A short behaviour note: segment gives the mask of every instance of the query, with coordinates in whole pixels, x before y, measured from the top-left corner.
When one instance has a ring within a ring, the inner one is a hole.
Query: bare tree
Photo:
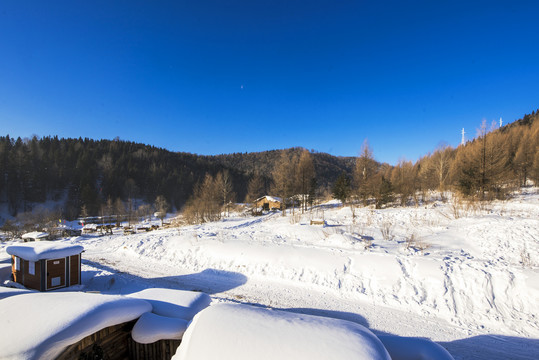
[[[539,150],[537,150],[535,155],[533,165],[531,170],[531,174],[534,180],[536,186],[539,185]]]
[[[81,208],[80,215],[81,218],[85,218],[88,217],[88,213],[87,208],[85,204],[83,204]]]
[[[134,180],[130,178],[126,181],[125,185],[124,190],[127,196],[127,214],[128,218],[129,226],[131,226],[136,207],[136,196],[138,195],[139,189]]]
[[[110,218],[113,214],[114,206],[114,204],[110,196],[109,196],[105,204],[105,213],[108,218],[109,216],[109,220],[110,222]]]
[[[257,173],[250,179],[250,180],[248,184],[248,191],[246,197],[246,202],[252,202],[257,199],[264,195],[265,195],[265,186],[263,178]]]
[[[210,174],[206,174],[204,180],[195,186],[193,195],[188,201],[183,210],[183,214],[187,222],[192,223],[200,223],[219,220],[221,215],[221,204],[220,206],[221,198],[215,180]]]
[[[125,210],[125,205],[121,199],[121,198],[118,197],[115,201],[114,204],[114,211],[116,215],[116,225],[118,226],[121,224],[120,223],[125,215],[126,209]]]
[[[530,171],[533,166],[535,150],[532,141],[532,134],[528,131],[523,134],[519,145],[514,158],[513,162],[519,176],[520,180],[520,185],[525,186],[528,179]]]
[[[222,202],[222,205],[225,210],[225,213],[228,215],[230,204],[233,200],[233,188],[232,179],[228,170],[223,171],[218,173],[215,179],[215,186],[217,187],[217,191]]]
[[[396,193],[400,194],[401,205],[403,206],[407,203],[410,198],[414,196],[416,190],[417,174],[417,167],[413,166],[412,162],[401,159],[398,164],[398,165],[393,168],[391,176],[391,183]]]
[[[161,222],[161,226],[163,226],[163,221],[166,216],[168,209],[168,203],[164,196],[160,195],[156,197],[155,204],[155,208],[157,212],[157,216],[160,218]]]
[[[111,218],[112,213],[113,205],[111,198],[109,197],[105,203],[101,204],[100,208],[101,222],[101,232],[111,230],[109,226],[105,226],[105,222],[109,223]]]
[[[447,144],[443,144],[436,150],[433,156],[432,166],[434,170],[438,185],[438,190],[443,193],[446,187],[448,178],[451,158],[451,148]]]
[[[449,183],[450,170],[453,157],[453,149],[445,143],[439,145],[433,154],[426,156],[419,161],[419,176],[421,183],[421,189],[424,191],[428,189],[437,189],[444,200],[444,193]]]
[[[304,150],[300,156],[296,174],[297,187],[300,192],[302,199],[302,213],[304,213],[306,209],[307,205],[307,198],[309,193],[310,193],[312,181],[315,175],[314,165],[313,164],[312,159],[308,150]]]
[[[143,221],[147,219],[149,221],[151,220],[152,210],[152,206],[149,204],[142,204],[138,207],[137,211],[137,215],[140,220]]]
[[[283,210],[282,215],[285,216],[286,206],[287,201],[295,192],[295,180],[296,158],[293,154],[289,154],[285,151],[283,151],[279,160],[276,164],[272,173],[273,181],[273,192],[282,198]],[[292,199],[292,204],[294,203],[294,199]]]
[[[481,127],[478,131],[478,137],[469,145],[458,152],[454,164],[453,170],[456,174],[455,179],[461,192],[467,196],[478,196],[478,200],[486,200],[503,196],[505,190],[503,186],[504,179],[507,179],[508,163],[508,157],[504,150],[504,137],[499,132],[491,133],[487,130],[486,121],[483,121]]]

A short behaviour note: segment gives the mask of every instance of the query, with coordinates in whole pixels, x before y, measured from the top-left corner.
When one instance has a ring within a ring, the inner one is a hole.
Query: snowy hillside
[[[510,201],[494,203],[485,209],[458,209],[453,203],[434,203],[421,207],[376,210],[365,208],[356,209],[354,221],[351,209],[335,203],[324,204],[313,216],[325,218],[326,226],[310,225],[311,214],[282,217],[278,212],[258,217],[233,216],[215,223],[129,235],[117,234],[103,237],[81,236],[67,242],[83,245],[83,283],[87,289],[114,294],[126,294],[150,287],[164,287],[203,291],[211,295],[214,302],[236,302],[268,306],[284,310],[351,320],[367,326],[377,335],[387,334],[429,338],[442,344],[457,359],[478,358],[533,358],[539,351],[539,195],[531,193],[518,195]],[[0,257],[7,257],[2,247]]]

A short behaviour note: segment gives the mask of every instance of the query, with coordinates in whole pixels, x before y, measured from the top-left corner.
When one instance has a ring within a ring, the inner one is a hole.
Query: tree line
[[[427,199],[429,191],[437,190],[443,199],[445,191],[452,190],[471,200],[486,201],[506,198],[514,189],[526,185],[530,180],[539,185],[539,113],[535,112],[501,128],[494,122],[489,126],[485,120],[479,127],[475,138],[463,145],[453,148],[447,145],[441,145],[433,152],[414,162],[401,159],[397,165],[380,164],[375,161],[369,144],[365,142],[352,175],[342,173],[332,187],[333,196],[344,203],[352,198],[366,205],[372,203],[379,208],[388,203],[398,202],[400,205],[417,204]]]
[[[177,153],[154,147],[120,140],[65,139],[56,137],[49,137],[25,139],[13,139],[8,136],[0,136],[0,203],[5,203],[10,214],[14,216],[19,212],[31,211],[36,204],[52,201],[64,203],[60,212],[65,218],[73,219],[79,216],[83,210],[87,215],[98,215],[101,211],[101,207],[109,201],[116,203],[120,201],[127,207],[143,203],[154,204],[158,196],[162,196],[168,203],[171,209],[179,209],[191,196],[194,186],[207,174],[216,174],[224,168],[219,163],[209,161],[203,157],[187,153]],[[249,178],[231,168],[229,173],[237,187],[236,191],[241,194],[242,185],[247,183]]]
[[[37,204],[52,200],[62,204],[56,215],[69,219],[112,213],[124,214],[148,213],[158,209],[178,210],[183,208],[193,222],[214,221],[235,202],[251,202],[260,197],[269,194],[283,198],[292,211],[303,211],[317,200],[330,194],[346,203],[350,199],[363,204],[382,207],[389,203],[408,204],[422,202],[430,190],[437,190],[443,198],[445,190],[457,191],[468,198],[479,200],[503,198],[514,189],[532,180],[539,184],[539,113],[534,113],[501,128],[482,122],[476,138],[456,148],[444,145],[415,162],[404,160],[393,166],[377,162],[369,145],[365,142],[358,157],[338,157],[301,148],[294,148],[256,153],[209,156],[172,152],[151,146],[119,140],[63,139],[51,137],[25,139],[0,136],[0,204],[6,204],[11,216],[31,211]]]
[[[194,154],[173,152],[155,147],[121,140],[94,140],[86,138],[68,139],[53,137],[12,138],[8,135],[0,137],[0,205],[4,204],[11,216],[32,211],[40,204],[49,201],[62,204],[59,209],[55,209],[55,216],[72,219],[82,216],[95,216],[112,210],[117,213],[135,214],[142,205],[149,205],[155,210],[156,199],[160,196],[166,200],[169,210],[179,210],[208,190],[209,178],[224,177],[231,188],[231,201],[249,201],[255,196],[261,196],[271,191],[273,180],[272,173],[275,161],[284,153],[295,156],[304,150],[299,148],[244,154],[245,162],[238,154],[213,156],[201,156]],[[349,158],[337,157],[326,154],[313,154],[317,159],[318,180],[328,189],[332,181],[330,174],[351,170],[353,162]]]

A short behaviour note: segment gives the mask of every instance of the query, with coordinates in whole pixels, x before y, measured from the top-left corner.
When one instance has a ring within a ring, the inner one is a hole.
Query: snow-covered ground
[[[160,287],[202,291],[211,295],[213,302],[242,303],[295,312],[350,320],[366,326],[379,336],[392,335],[429,338],[441,344],[457,359],[536,359],[539,352],[539,198],[535,188],[506,202],[497,202],[484,209],[460,209],[460,217],[455,218],[455,207],[450,203],[432,203],[427,206],[378,210],[358,208],[354,220],[351,209],[329,202],[318,209],[313,217],[325,217],[326,226],[309,225],[310,214],[283,217],[276,213],[255,217],[233,216],[214,223],[129,235],[117,234],[99,237],[88,235],[70,239],[65,242],[84,246],[82,279],[85,289],[111,294],[127,294],[151,287]],[[8,265],[5,243],[0,245],[0,260]],[[0,268],[0,276],[7,272]]]

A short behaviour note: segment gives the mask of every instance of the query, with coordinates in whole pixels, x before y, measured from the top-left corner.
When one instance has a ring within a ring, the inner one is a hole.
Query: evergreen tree
[[[350,195],[351,190],[350,185],[350,180],[348,176],[344,173],[342,173],[337,179],[332,189],[333,197],[341,201],[343,205],[345,204],[347,200]]]

